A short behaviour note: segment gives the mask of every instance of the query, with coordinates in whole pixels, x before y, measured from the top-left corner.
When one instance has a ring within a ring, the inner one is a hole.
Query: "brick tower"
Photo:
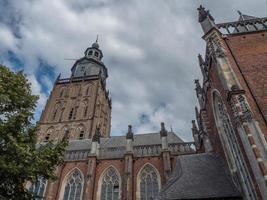
[[[107,69],[101,60],[103,56],[102,52],[99,48],[97,40],[92,46],[86,49],[83,57],[76,61],[71,70],[71,77],[61,79],[59,74],[42,114],[39,122],[40,128],[39,127],[38,141],[43,142],[50,140],[59,140],[66,136],[71,140],[92,138],[97,127],[99,127],[101,131],[101,137],[110,137],[111,105],[111,100],[109,97],[109,93],[106,89],[106,79],[108,75]]]

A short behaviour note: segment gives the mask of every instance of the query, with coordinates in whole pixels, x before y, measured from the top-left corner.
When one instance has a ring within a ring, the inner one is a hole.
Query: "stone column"
[[[98,127],[97,126],[95,134],[92,139],[91,149],[90,153],[88,157],[88,166],[86,175],[85,179],[84,188],[83,199],[86,200],[93,200],[95,195],[96,191],[94,191],[95,182],[95,178],[97,163],[97,159],[99,152],[100,136],[101,138],[100,128]]]
[[[96,168],[97,158],[95,154],[90,154],[88,158],[88,166],[87,173],[85,178],[84,191],[83,199],[86,200],[92,200],[94,199],[94,195],[95,191],[94,190],[95,180],[95,176]]]
[[[163,122],[161,124],[161,128],[160,133],[162,145],[162,156],[163,160],[164,176],[164,183],[167,180],[171,172],[171,166],[170,155],[170,151],[168,147],[167,135],[168,135],[167,131]]]
[[[133,194],[133,144],[132,144],[134,139],[131,125],[128,126],[128,131],[126,135],[126,152],[124,157],[125,161],[124,173],[123,188],[123,199],[128,200],[132,200]]]

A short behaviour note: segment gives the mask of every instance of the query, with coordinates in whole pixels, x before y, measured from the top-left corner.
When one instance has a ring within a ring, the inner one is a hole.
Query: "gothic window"
[[[155,169],[151,165],[147,164],[142,170],[140,173],[139,178],[139,184],[140,200],[150,200],[157,199],[159,191],[159,177]]]
[[[73,116],[74,121],[76,118],[78,107],[77,105],[74,109]]]
[[[101,190],[101,200],[117,200],[119,199],[120,181],[119,177],[116,171],[113,167],[109,167],[111,168],[108,168],[104,175],[102,179]]]
[[[58,108],[57,110],[56,108],[53,114],[52,120],[55,120],[57,113]]]
[[[91,91],[91,86],[93,86],[89,84],[86,89],[85,95],[87,96],[90,95]]]
[[[63,131],[63,137],[69,137],[70,132],[68,126],[64,126]]]
[[[68,177],[67,184],[66,182],[64,193],[63,200],[81,200],[82,198],[83,180],[81,173],[77,169]]]
[[[47,181],[45,178],[41,177],[40,177],[35,184],[32,184],[29,190],[29,191],[33,193],[35,197],[34,200],[40,200],[44,199],[45,192]]]
[[[82,140],[84,137],[84,131],[80,131],[79,138],[79,140]]]
[[[71,108],[69,115],[69,120],[71,120],[73,116],[74,108]]]
[[[44,142],[48,142],[50,138],[50,134],[47,134],[44,140]]]
[[[65,108],[63,108],[65,107],[61,108],[61,111],[59,121],[63,120],[62,119]]]
[[[221,98],[217,92],[213,92],[213,102],[214,116],[217,128],[226,158],[228,164],[233,177],[233,181],[239,186],[237,179],[239,179],[242,187],[247,196],[251,197],[247,199],[256,199],[251,178],[250,178],[248,170],[245,164],[245,161],[241,152],[238,140],[237,139],[225,105],[224,104]]]
[[[65,88],[61,88],[59,97],[62,98],[64,94],[65,90]]]
[[[82,117],[86,118],[88,110],[88,106],[86,106],[84,112],[84,116]]]

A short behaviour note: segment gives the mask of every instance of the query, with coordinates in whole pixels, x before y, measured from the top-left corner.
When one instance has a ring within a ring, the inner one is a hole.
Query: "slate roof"
[[[168,180],[166,185],[162,189],[160,193],[160,200],[187,199],[212,199],[223,198],[240,199],[240,193],[237,189],[232,180],[229,172],[225,164],[221,158],[213,154],[209,153],[205,153],[201,154],[197,154],[178,156],[176,166],[172,174]]]
[[[152,145],[157,144],[161,144],[161,138],[159,133],[148,133],[146,134],[135,134],[134,137],[133,146]],[[105,138],[101,138],[100,141],[100,147],[115,147],[126,146],[126,136],[111,136],[113,137]],[[74,150],[83,150],[90,149],[91,147],[91,139],[86,139],[82,140],[71,140],[68,145],[67,150],[71,151]],[[174,133],[173,132],[169,132],[167,136],[168,143],[181,143],[184,141]]]

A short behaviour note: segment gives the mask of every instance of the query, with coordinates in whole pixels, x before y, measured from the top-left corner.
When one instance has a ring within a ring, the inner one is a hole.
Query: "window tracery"
[[[47,183],[47,180],[45,178],[41,177],[39,177],[36,183],[31,185],[30,189],[28,190],[33,193],[34,193],[34,200],[39,200],[44,199],[45,191]]]
[[[225,106],[220,96],[215,91],[213,94],[213,101],[214,115],[216,124],[221,141],[226,157],[227,161],[233,177],[233,180],[239,188],[239,183],[237,180],[239,176],[239,178],[241,185],[246,194],[251,198],[248,199],[256,199],[255,192],[252,190],[253,186],[252,182],[245,164],[245,162],[240,149],[238,140],[237,139],[231,122]]]
[[[110,167],[105,173],[102,179],[101,192],[101,200],[118,200],[119,198],[120,181],[119,177],[117,173],[113,167]]]
[[[67,183],[66,182],[64,193],[63,200],[81,200],[82,196],[83,182],[83,178],[79,170],[75,169],[73,173],[69,176]]]
[[[143,200],[150,200],[157,199],[159,191],[159,179],[158,175],[155,170],[151,165],[147,164],[142,170],[140,173],[140,178],[139,176],[140,181],[139,186],[138,185],[140,192],[140,199]]]

